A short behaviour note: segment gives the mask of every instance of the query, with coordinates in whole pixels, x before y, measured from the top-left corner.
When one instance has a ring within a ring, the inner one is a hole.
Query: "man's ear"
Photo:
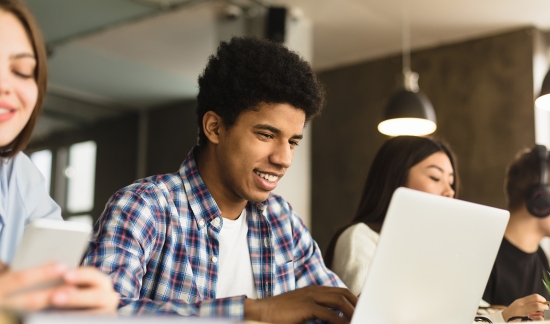
[[[202,125],[204,132],[205,136],[207,137],[209,141],[215,144],[219,144],[219,133],[222,126],[222,120],[219,115],[212,111],[207,111],[203,117],[202,121]]]

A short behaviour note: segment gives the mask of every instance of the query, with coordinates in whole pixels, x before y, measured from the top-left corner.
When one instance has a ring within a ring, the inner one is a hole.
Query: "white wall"
[[[312,123],[310,122],[304,130],[304,137],[296,149],[292,165],[287,171],[285,176],[281,180],[274,192],[282,196],[291,204],[295,211],[301,218],[311,232],[311,154],[312,150],[311,145],[311,133]],[[307,61],[312,63],[313,39],[313,31],[311,22],[306,18],[302,16],[298,9],[292,9],[287,18],[285,44],[288,48],[297,52]]]

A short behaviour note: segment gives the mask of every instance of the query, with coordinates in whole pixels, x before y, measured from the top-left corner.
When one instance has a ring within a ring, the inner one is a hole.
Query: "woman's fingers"
[[[110,278],[95,268],[91,267],[83,267],[67,273],[64,277],[65,282],[71,287],[64,287],[57,290],[52,297],[52,302],[55,307],[62,308],[77,308],[100,313],[115,313],[117,309],[119,300],[119,294],[114,291]]]
[[[116,299],[112,297],[116,293],[94,288],[63,287],[59,289],[52,294],[52,304],[56,307],[70,309],[74,308],[83,309],[116,309],[113,304]]]
[[[54,288],[47,289],[43,289],[38,291],[23,293],[1,298],[0,303],[0,308],[4,308],[21,311],[36,311],[41,310],[47,308],[51,306],[51,297],[53,293]]]
[[[54,288],[52,287],[47,287],[47,283],[53,283],[60,280],[66,271],[66,267],[61,264],[48,264],[36,268],[14,272],[10,271],[5,264],[0,264],[0,307],[23,311],[34,311],[43,309],[51,306],[51,298]],[[38,288],[39,286],[46,284],[46,288]]]
[[[114,291],[112,283],[109,277],[93,267],[83,267],[67,272],[65,266],[61,264],[49,264],[37,268],[14,272],[7,270],[0,272],[0,306],[17,310],[32,311],[43,309],[52,306],[67,309],[85,309],[92,312],[101,313],[116,313],[120,296]],[[64,286],[58,287],[42,288],[38,290],[32,288],[36,286],[54,281],[59,280],[64,281]]]
[[[101,272],[96,268],[92,267],[81,267],[74,270],[67,272],[64,276],[65,283],[80,286],[100,287],[103,289],[112,289],[112,283],[110,278],[105,274]]]
[[[49,264],[35,268],[15,272],[9,271],[5,271],[0,274],[0,297],[4,297],[22,290],[28,289],[38,285],[59,280],[66,271],[66,267],[62,264]]]

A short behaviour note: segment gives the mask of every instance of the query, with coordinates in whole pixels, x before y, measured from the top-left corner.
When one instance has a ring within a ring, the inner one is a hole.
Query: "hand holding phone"
[[[91,226],[83,223],[69,222],[47,219],[38,219],[27,225],[21,242],[16,252],[12,264],[9,266],[14,273],[24,270],[38,268],[46,264],[57,263],[61,265],[67,270],[76,268],[79,264],[85,249],[88,243],[91,230]],[[63,281],[60,275],[58,278],[47,281],[36,282],[36,286],[28,285],[21,289],[18,293],[20,293],[48,288],[61,285]]]
[[[57,262],[63,264],[69,269],[76,268],[79,264],[89,240],[91,228],[88,224],[47,219],[37,219],[26,226],[22,240],[17,250],[10,268],[15,271],[38,267],[47,263]]]
[[[4,307],[26,311],[38,310],[46,308],[67,309],[76,309],[99,314],[116,314],[120,294],[114,291],[112,282],[109,276],[92,267],[78,267],[89,240],[91,227],[87,224],[41,219],[31,223],[26,227],[23,239],[13,261],[11,269],[3,272],[0,264],[0,308]]]

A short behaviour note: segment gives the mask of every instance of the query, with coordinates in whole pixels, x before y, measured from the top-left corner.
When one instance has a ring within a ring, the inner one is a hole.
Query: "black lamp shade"
[[[432,105],[428,98],[423,93],[419,92],[416,93],[402,89],[393,95],[390,99],[383,112],[383,120],[402,118],[415,118],[426,119],[436,123],[436,116]]]
[[[421,136],[433,133],[437,129],[435,113],[431,104],[426,96],[419,92],[414,92],[403,89],[394,94],[390,99],[383,112],[383,120],[378,126],[378,130],[382,133],[389,136],[411,135],[416,136]]]
[[[550,71],[548,71],[543,81],[540,94],[539,96],[544,96],[542,95],[550,94]]]
[[[535,104],[537,107],[546,110],[550,110],[550,71],[548,71],[544,79],[541,87],[541,91],[539,97],[536,99]]]

